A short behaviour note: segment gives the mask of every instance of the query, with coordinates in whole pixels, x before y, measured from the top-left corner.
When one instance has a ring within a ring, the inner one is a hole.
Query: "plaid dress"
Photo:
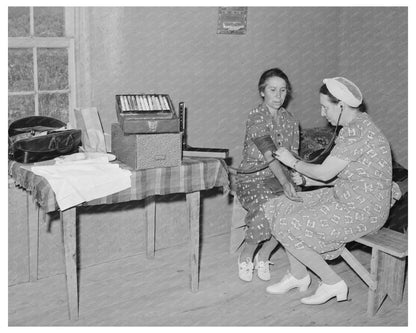
[[[334,259],[340,255],[346,243],[352,241],[381,228],[388,218],[391,200],[392,182],[392,163],[390,147],[387,140],[365,112],[357,116],[348,126],[342,128],[330,155],[350,162],[338,175],[333,187],[328,187],[313,191],[298,193],[305,200],[301,202],[290,201],[283,196],[272,199],[265,204],[266,216],[272,226],[272,231],[277,240],[281,242],[284,247],[300,249],[308,247],[321,254],[323,258],[327,260]]]
[[[255,138],[270,135],[276,147],[282,146],[287,148],[297,154],[299,147],[299,122],[285,108],[280,108],[275,119],[270,113],[267,106],[263,103],[249,113],[246,125],[246,131],[243,150],[243,158],[240,164],[240,169],[247,170],[263,165],[266,162],[263,155],[251,139]],[[280,184],[270,169],[268,168],[258,172],[249,174],[239,174],[236,179],[236,193],[239,200],[242,205],[248,212],[245,219],[246,228],[246,235],[245,239],[247,243],[255,244],[270,239],[271,235],[271,230],[268,220],[265,218],[263,204],[269,200],[277,197],[283,194],[283,190]],[[288,169],[282,165],[288,179],[290,181]],[[273,183],[273,188],[270,187],[269,183]]]

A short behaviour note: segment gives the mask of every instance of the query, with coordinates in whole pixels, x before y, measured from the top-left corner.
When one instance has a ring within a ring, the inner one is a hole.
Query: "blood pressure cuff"
[[[275,152],[277,149],[270,135],[266,135],[264,136],[263,136],[255,138],[252,139],[257,148],[258,148],[263,155],[268,151]]]

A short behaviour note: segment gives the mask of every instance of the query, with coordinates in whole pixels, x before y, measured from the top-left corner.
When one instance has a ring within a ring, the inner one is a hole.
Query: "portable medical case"
[[[180,130],[180,122],[175,112],[174,107],[169,95],[165,94],[125,94],[121,95],[116,95],[116,109],[118,121],[123,132],[127,134],[165,133],[178,133]]]

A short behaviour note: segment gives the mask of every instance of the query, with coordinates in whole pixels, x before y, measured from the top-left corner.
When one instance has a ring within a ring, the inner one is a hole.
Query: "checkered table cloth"
[[[184,158],[180,166],[163,168],[158,168],[139,170],[133,170],[129,167],[120,163],[121,167],[132,171],[131,182],[133,186],[120,192],[84,203],[85,206],[116,203],[143,199],[150,196],[177,193],[187,193],[210,189],[216,187],[223,187],[227,192],[229,184],[227,170],[223,160],[208,158]],[[16,185],[21,187],[30,192],[33,198],[45,212],[50,212],[59,210],[56,200],[55,194],[46,179],[31,172],[28,167],[34,164],[23,164],[13,161],[9,161],[9,174],[14,180]]]

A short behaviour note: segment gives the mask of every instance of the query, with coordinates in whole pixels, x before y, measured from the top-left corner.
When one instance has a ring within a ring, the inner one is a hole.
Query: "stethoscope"
[[[303,159],[298,156],[295,156],[299,159],[305,162],[310,163],[314,163],[318,161],[322,156],[324,156],[333,148],[337,134],[340,120],[343,110],[341,106],[341,111],[339,116],[337,122],[334,132],[329,143],[325,149],[316,157],[311,160],[307,160]],[[228,169],[234,174],[250,174],[258,172],[263,170],[269,167],[269,164],[274,161],[273,159],[271,162],[267,162],[258,166],[248,169],[235,168],[233,167],[228,166]],[[275,156],[274,154],[273,152],[273,156]]]

